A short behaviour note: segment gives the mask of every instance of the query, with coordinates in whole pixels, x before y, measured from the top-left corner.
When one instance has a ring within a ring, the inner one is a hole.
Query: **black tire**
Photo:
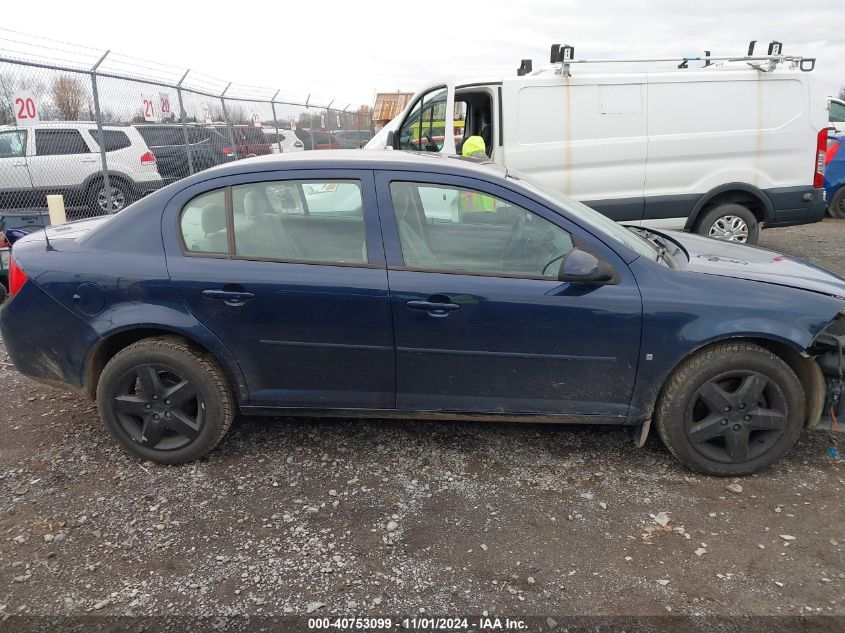
[[[827,210],[829,215],[834,218],[841,219],[845,219],[845,187],[840,187],[833,195],[830,201],[829,201]]]
[[[112,189],[112,213],[120,211],[133,201],[133,194],[132,189],[124,180],[117,178],[110,178],[109,183]],[[106,191],[104,180],[101,179],[95,182],[90,188],[88,198],[88,203],[92,213],[99,215],[105,215],[109,213]]]
[[[707,209],[697,224],[696,232],[702,235],[724,240],[750,244],[757,244],[760,229],[757,219],[748,207],[737,203],[722,203]],[[731,237],[719,236],[724,230]],[[734,221],[734,219],[741,220],[741,222]],[[745,226],[745,232],[741,227]]]
[[[213,449],[228,431],[235,414],[235,403],[224,372],[208,354],[196,350],[179,338],[162,337],[141,340],[123,349],[106,364],[97,386],[97,402],[101,418],[112,435],[126,451],[135,456],[164,464],[180,464],[198,459]]]
[[[662,389],[655,413],[655,422],[659,435],[670,452],[682,463],[691,469],[704,474],[720,476],[736,476],[750,474],[770,465],[782,457],[796,442],[803,428],[805,417],[805,397],[801,383],[793,371],[783,360],[762,347],[747,342],[728,342],[715,344],[700,351],[683,362],[673,373]],[[725,405],[720,409],[709,404],[713,401]],[[760,394],[754,393],[761,382]]]

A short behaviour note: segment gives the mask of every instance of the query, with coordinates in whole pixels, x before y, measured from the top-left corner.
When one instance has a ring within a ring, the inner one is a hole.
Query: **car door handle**
[[[443,317],[447,316],[453,311],[460,309],[460,305],[449,302],[437,302],[417,300],[407,301],[407,307],[414,310],[426,311],[430,316],[439,317]]]
[[[93,162],[97,162],[98,158],[92,157],[88,158],[88,157],[81,159],[81,162],[86,162],[84,163]]]
[[[210,299],[221,300],[227,305],[235,307],[244,305],[246,301],[256,298],[254,293],[241,291],[231,291],[216,289],[207,289],[202,291],[203,296]]]

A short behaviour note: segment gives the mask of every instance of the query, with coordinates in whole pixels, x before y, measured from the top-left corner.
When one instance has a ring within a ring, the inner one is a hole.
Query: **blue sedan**
[[[845,149],[841,148],[845,136],[829,136],[825,159],[826,166],[824,182],[828,203],[828,214],[835,218],[845,219]]]
[[[686,234],[622,227],[581,204],[502,169],[462,159],[383,152],[336,152],[262,157],[213,168],[173,184],[111,216],[49,228],[21,239],[15,246],[10,272],[10,296],[0,321],[9,356],[21,373],[95,397],[106,428],[130,454],[162,463],[182,463],[205,455],[224,437],[235,415],[323,415],[617,424],[638,427],[643,441],[653,423],[668,449],[689,468],[716,475],[742,475],[763,468],[787,453],[803,430],[839,413],[845,338],[845,279],[804,262],[757,248]]]

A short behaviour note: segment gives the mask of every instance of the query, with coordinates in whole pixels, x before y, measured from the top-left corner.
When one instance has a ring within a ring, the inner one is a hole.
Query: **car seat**
[[[226,214],[223,205],[213,203],[204,207],[201,212],[201,227],[205,237],[199,240],[190,249],[206,252],[225,253],[229,252],[226,220]]]
[[[396,184],[392,189],[392,197],[405,264],[412,267],[429,268],[434,267],[437,263],[437,257],[429,247],[425,238],[422,223],[411,192],[412,185],[406,184]]]

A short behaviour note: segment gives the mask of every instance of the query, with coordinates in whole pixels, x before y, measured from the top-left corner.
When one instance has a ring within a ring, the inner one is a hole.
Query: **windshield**
[[[608,236],[630,248],[641,255],[653,259],[657,251],[653,244],[644,238],[604,215],[585,205],[553,189],[529,179],[509,169],[507,177],[518,182],[555,205],[562,207],[576,216],[578,220],[583,222],[600,233]]]

